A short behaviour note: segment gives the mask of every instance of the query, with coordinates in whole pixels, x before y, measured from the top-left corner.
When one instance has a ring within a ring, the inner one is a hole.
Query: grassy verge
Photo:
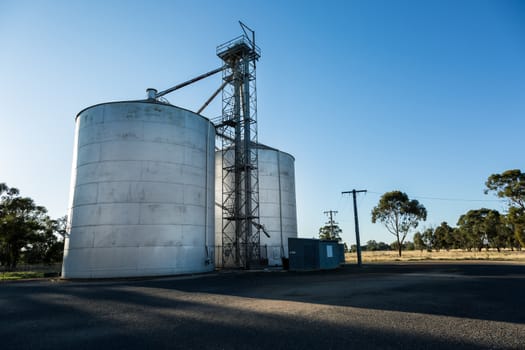
[[[451,261],[470,260],[506,261],[525,262],[525,251],[518,251],[502,250],[501,252],[497,252],[497,250],[481,251],[482,252],[474,251],[470,252],[461,250],[452,250],[448,251],[430,252],[422,251],[403,251],[401,258],[396,251],[384,251],[362,252],[362,260],[364,263],[383,262],[404,261],[453,260]],[[348,263],[357,262],[356,253],[345,253],[346,262]]]
[[[0,272],[0,281],[9,281],[25,279],[38,278],[43,278],[45,274],[44,272],[26,271],[17,271],[13,272]]]

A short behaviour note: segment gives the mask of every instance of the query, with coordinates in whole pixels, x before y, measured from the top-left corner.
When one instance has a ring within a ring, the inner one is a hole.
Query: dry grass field
[[[424,251],[403,251],[402,257],[399,257],[397,251],[384,251],[362,252],[362,259],[363,263],[387,262],[398,261],[411,261],[442,260],[440,261],[477,260],[504,261],[513,261],[525,263],[525,250],[519,251],[503,250],[500,252],[493,250],[471,251],[471,252],[460,250],[449,250],[451,251],[442,250],[438,252],[434,251],[430,252]],[[357,258],[356,253],[345,253],[346,263],[357,263]]]

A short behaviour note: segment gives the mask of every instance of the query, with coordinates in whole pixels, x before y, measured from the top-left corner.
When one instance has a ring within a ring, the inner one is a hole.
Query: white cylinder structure
[[[215,130],[211,122],[198,114],[170,105],[151,101],[130,101],[100,104],[85,109],[77,115],[68,225],[69,234],[66,239],[62,274],[63,278],[93,278],[168,275],[212,271],[214,267],[214,160]]]
[[[262,257],[267,257],[269,266],[282,266],[282,258],[288,258],[288,237],[297,238],[297,224],[294,159],[292,155],[258,143],[257,147],[258,155],[259,190],[259,209],[260,223],[271,237],[267,237],[263,232],[260,233],[261,251]],[[216,182],[215,190],[216,206],[215,219],[216,245],[220,247],[222,240],[222,210],[220,206],[222,202],[222,151],[216,151]],[[216,262],[221,263],[218,255]],[[223,181],[234,181],[228,178]]]

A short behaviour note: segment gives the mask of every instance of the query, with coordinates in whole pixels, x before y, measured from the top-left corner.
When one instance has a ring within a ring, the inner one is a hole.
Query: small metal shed
[[[288,238],[289,260],[289,270],[304,270],[335,269],[342,263],[344,263],[344,246],[336,241],[321,240],[317,239],[297,238]]]

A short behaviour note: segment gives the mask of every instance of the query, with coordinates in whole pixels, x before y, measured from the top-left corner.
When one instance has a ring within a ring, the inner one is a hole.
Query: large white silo
[[[215,130],[211,122],[198,114],[170,105],[151,101],[130,101],[99,104],[86,109],[77,114],[69,215],[69,234],[66,239],[62,277],[67,278],[87,278],[167,275],[210,271],[214,269],[214,148]]]
[[[297,218],[296,207],[294,157],[289,154],[261,144],[257,144],[258,158],[259,190],[259,221],[270,237],[261,232],[260,237],[262,256],[267,256],[269,266],[282,266],[282,258],[288,258],[288,237],[297,237]],[[220,206],[222,199],[222,181],[233,182],[232,178],[222,179],[222,151],[218,150],[216,154],[216,172],[215,195],[216,204],[215,221],[216,244],[219,249],[222,241],[222,210]],[[219,254],[215,258],[218,265],[221,261]]]

